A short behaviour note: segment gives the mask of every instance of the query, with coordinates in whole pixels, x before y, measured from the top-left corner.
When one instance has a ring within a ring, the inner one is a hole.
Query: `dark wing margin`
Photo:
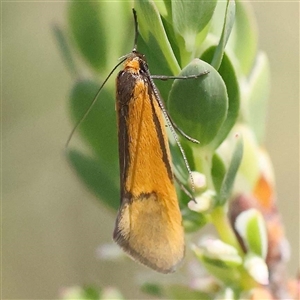
[[[170,158],[167,151],[167,147],[170,147],[164,143],[166,143],[164,137],[167,133],[163,133],[163,129],[165,132],[165,128],[162,128],[159,119],[155,110],[155,102],[160,110],[161,110],[158,102],[154,93],[152,86],[153,85],[149,82],[148,86],[148,90],[149,98],[151,102],[153,121],[155,125],[155,127],[159,142],[161,151],[162,151],[162,159],[165,166],[167,170],[167,174],[172,183],[173,181],[173,172],[172,170]]]
[[[120,178],[121,202],[122,204],[123,199],[127,199],[126,195],[125,186],[129,162],[129,145],[128,147],[129,140],[127,124],[128,122],[129,106],[129,102],[133,99],[134,87],[136,83],[136,79],[131,73],[124,71],[120,71],[117,77],[116,84],[117,88],[116,95],[116,102],[118,121],[118,132],[119,154]]]

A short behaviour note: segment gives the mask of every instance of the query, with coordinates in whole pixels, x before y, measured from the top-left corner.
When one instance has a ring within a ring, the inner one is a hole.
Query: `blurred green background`
[[[71,83],[71,79],[62,61],[51,31],[54,22],[65,26],[66,2],[2,2],[2,63],[1,67],[2,85],[2,205],[2,299],[56,299],[61,288],[72,285],[93,284],[104,286],[117,286],[129,298],[142,298],[142,294],[137,291],[134,283],[138,277],[137,272],[143,268],[127,259],[116,263],[98,260],[96,256],[96,248],[102,243],[110,243],[114,222],[114,216],[98,203],[95,198],[76,177],[66,161],[64,154],[64,146],[72,127],[68,116],[67,99]],[[252,3],[258,23],[260,48],[267,52],[270,61],[272,90],[269,103],[266,146],[273,161],[277,184],[278,205],[285,224],[287,236],[291,244],[292,256],[289,266],[290,274],[295,274],[298,266],[299,258],[299,3],[275,2]],[[183,275],[179,273],[171,276],[179,278]],[[171,277],[160,275],[166,280]]]

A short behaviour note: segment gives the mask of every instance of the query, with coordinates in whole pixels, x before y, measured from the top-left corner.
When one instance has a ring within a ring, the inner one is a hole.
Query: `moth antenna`
[[[132,11],[133,11],[134,20],[135,32],[134,43],[132,52],[136,52],[137,50],[137,42],[139,34],[138,27],[138,23],[136,10],[133,7]]]
[[[99,95],[102,89],[108,80],[114,72],[126,59],[126,57],[124,57],[111,71],[102,84],[95,95],[91,103],[86,111],[83,115],[75,125],[72,130],[67,140],[66,145],[65,147],[67,148],[71,139],[74,134],[76,130],[81,124],[85,119],[90,112],[92,108],[96,102]]]

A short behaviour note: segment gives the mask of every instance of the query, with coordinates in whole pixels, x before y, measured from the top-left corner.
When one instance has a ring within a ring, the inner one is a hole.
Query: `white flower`
[[[213,203],[216,194],[215,192],[211,190],[207,190],[199,196],[198,196],[193,200],[191,200],[188,204],[189,209],[190,209],[193,211],[200,212],[204,212],[208,211],[211,207]]]

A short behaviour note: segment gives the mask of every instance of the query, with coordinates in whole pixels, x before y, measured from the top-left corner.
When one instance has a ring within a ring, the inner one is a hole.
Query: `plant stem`
[[[211,218],[212,222],[216,229],[221,239],[228,244],[236,248],[239,254],[239,255],[243,256],[244,254],[242,249],[238,241],[227,216],[225,207],[223,206],[217,206],[213,211],[211,214]]]

